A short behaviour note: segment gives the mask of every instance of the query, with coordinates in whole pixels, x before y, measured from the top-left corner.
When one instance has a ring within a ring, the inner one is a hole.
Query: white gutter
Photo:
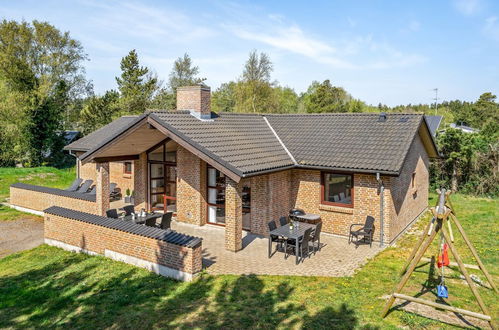
[[[275,131],[265,116],[262,116],[264,120],[275,136],[283,148],[291,159],[293,161],[294,165],[298,165],[298,164],[293,156],[284,144]]]

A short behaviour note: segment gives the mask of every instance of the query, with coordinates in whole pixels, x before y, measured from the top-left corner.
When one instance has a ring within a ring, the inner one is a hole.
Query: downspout
[[[381,179],[380,172],[376,173],[376,179],[378,183],[378,189],[380,196],[380,247],[384,247],[384,187],[383,182]]]
[[[70,155],[74,157],[75,157],[76,161],[76,178],[80,178],[80,163],[78,157],[74,154],[73,154],[72,150],[69,150],[69,155]]]

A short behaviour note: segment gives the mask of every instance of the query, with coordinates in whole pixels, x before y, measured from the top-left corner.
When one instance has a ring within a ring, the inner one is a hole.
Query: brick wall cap
[[[56,206],[52,206],[44,210],[44,214],[49,214],[96,225],[129,233],[149,238],[184,247],[195,248],[201,244],[202,240],[201,238],[196,237],[180,233],[169,229],[165,230],[132,223],[122,220],[105,217]]]
[[[89,201],[94,202],[96,201],[96,196],[94,195],[82,193],[68,191],[60,189],[41,186],[33,185],[22,183],[15,183],[10,186],[11,187],[26,190],[40,192],[60,196],[76,199]]]

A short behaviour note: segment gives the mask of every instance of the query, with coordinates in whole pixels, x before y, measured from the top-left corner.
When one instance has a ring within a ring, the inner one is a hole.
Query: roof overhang
[[[215,155],[208,152],[194,141],[177,130],[172,126],[162,120],[154,114],[152,113],[147,117],[147,122],[165,135],[204,161],[223,173],[236,182],[239,182],[243,176],[243,173],[229,163],[224,161]]]
[[[440,158],[439,154],[435,140],[433,135],[432,135],[427,122],[425,116],[422,116],[423,118],[419,127],[418,132],[420,137],[427,152],[429,157],[432,158]]]
[[[136,159],[136,156],[144,152],[166,138],[163,133],[151,127],[147,122],[147,115],[143,115],[139,117],[127,127],[124,128],[114,135],[101,143],[96,147],[84,153],[80,158],[82,165],[91,161],[97,162],[112,161],[132,159]]]

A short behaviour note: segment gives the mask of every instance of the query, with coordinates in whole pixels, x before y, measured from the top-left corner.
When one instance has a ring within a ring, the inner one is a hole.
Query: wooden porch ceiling
[[[146,151],[166,138],[164,134],[146,122],[144,122],[139,126],[127,132],[96,152],[88,159],[84,160],[87,162],[92,160],[96,162],[117,161],[123,160],[136,159],[138,155]]]

